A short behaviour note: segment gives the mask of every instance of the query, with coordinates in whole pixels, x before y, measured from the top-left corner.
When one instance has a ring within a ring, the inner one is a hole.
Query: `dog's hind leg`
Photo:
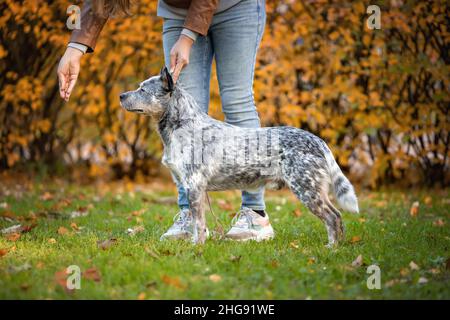
[[[334,246],[337,243],[343,232],[342,221],[339,213],[331,204],[327,195],[329,181],[327,179],[327,172],[318,165],[316,167],[294,164],[288,162],[284,168],[284,179],[286,183],[299,200],[315,215],[325,223],[328,235],[328,247]]]
[[[339,241],[344,241],[345,237],[345,229],[342,221],[342,217],[340,212],[331,202],[328,197],[328,195],[325,195],[325,203],[327,207],[327,210],[336,216],[337,232],[338,232],[337,237]]]
[[[205,191],[202,189],[192,188],[188,188],[187,190],[190,209],[194,220],[193,238],[192,240],[194,244],[199,244],[197,243],[203,244],[206,239],[206,229],[205,206]]]

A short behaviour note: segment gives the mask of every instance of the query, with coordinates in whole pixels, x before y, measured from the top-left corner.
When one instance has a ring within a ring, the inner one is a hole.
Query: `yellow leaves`
[[[36,130],[42,131],[40,132],[44,133],[48,133],[50,130],[51,126],[51,122],[47,119],[42,119],[44,120],[40,120],[35,124]]]

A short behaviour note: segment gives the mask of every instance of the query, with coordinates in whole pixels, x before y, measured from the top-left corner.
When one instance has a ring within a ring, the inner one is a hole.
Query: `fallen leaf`
[[[426,198],[425,196],[424,203],[429,206],[430,205],[432,204],[432,198],[429,196],[427,196]]]
[[[353,236],[351,239],[351,243],[356,243],[361,241],[361,237],[359,236]]]
[[[400,270],[400,275],[403,277],[407,277],[405,276],[409,275],[410,272],[409,269],[405,268],[403,268]]]
[[[27,283],[24,283],[20,285],[20,289],[24,291],[28,290],[31,286],[31,285]]]
[[[299,209],[295,209],[293,212],[294,216],[297,217],[301,217],[302,215],[302,211]]]
[[[144,207],[143,209],[137,210],[132,212],[131,214],[134,216],[141,216],[146,210]]]
[[[58,228],[58,234],[63,235],[67,234],[69,231],[68,229],[62,226]]]
[[[45,265],[43,262],[39,261],[38,263],[37,261],[36,268],[39,269],[43,269]]]
[[[101,280],[101,276],[98,270],[94,267],[87,269],[82,273],[82,275],[83,277],[88,280],[92,280],[96,282],[100,282]]]
[[[71,228],[75,231],[79,231],[79,228],[76,223],[72,222],[70,225]]]
[[[444,220],[442,219],[437,219],[437,220],[433,222],[433,226],[440,227],[444,226],[445,224]]]
[[[137,299],[140,300],[145,300],[146,298],[146,293],[145,292],[141,292],[138,296]]]
[[[316,258],[314,257],[309,257],[307,263],[309,265],[314,264],[316,262]]]
[[[54,244],[58,241],[55,240],[57,239],[52,238],[48,239],[48,243],[53,244]]]
[[[54,276],[54,280],[55,282],[66,290],[69,291],[69,290],[67,287],[67,279],[68,275],[66,271],[66,268],[63,268],[65,269],[55,272]]]
[[[10,233],[12,234],[7,234],[5,237],[7,240],[15,242],[16,241],[20,238],[21,234],[19,233]]]
[[[182,284],[179,278],[177,277],[173,278],[167,275],[163,275],[161,278],[164,283],[166,284],[182,290],[186,288],[186,285]]]
[[[72,211],[69,215],[70,218],[74,218],[83,217],[88,215],[88,213],[87,209],[82,211],[82,210],[78,209],[80,210]]]
[[[16,233],[21,231],[22,226],[21,224],[17,224],[19,225],[15,225],[4,229],[2,229],[1,233],[4,234]]]
[[[291,242],[290,245],[292,248],[298,249],[299,247],[297,243],[295,242]]]
[[[7,209],[9,205],[8,204],[7,202],[4,202],[0,203],[0,208],[5,209]]]
[[[105,250],[113,246],[117,241],[117,239],[115,238],[111,238],[103,241],[97,241],[97,244],[99,248]]]
[[[5,248],[4,249],[0,249],[0,257],[2,257],[6,255],[9,251],[9,249]]]
[[[17,266],[9,266],[8,268],[8,272],[11,273],[18,273],[24,271],[26,271],[32,268],[30,264],[29,263],[25,263],[25,264]]]
[[[420,269],[418,265],[413,261],[411,261],[409,265],[410,269],[413,270],[418,270]]]
[[[53,199],[53,195],[52,194],[48,192],[44,192],[39,198],[40,200],[45,201],[51,200]]]
[[[376,207],[379,208],[383,208],[387,205],[387,201],[383,200],[379,200],[381,201],[376,201],[375,204]]]
[[[273,259],[272,259],[269,264],[271,264],[269,265],[273,268],[278,268],[279,266],[279,262],[277,260]]]
[[[236,262],[236,263],[240,261],[241,257],[240,255],[238,256],[231,255],[230,257],[230,261],[232,262]]]
[[[364,218],[360,218],[357,220],[361,223],[365,223],[366,221],[366,219]]]
[[[216,274],[212,274],[209,276],[209,280],[210,280],[215,283],[220,282],[222,278],[220,275]]]
[[[21,233],[25,233],[29,232],[38,225],[36,224],[29,224],[31,225],[26,225],[22,227],[20,231]]]
[[[361,254],[359,255],[358,255],[356,259],[353,261],[351,265],[354,267],[358,267],[362,266],[363,262],[363,258]]]
[[[160,258],[159,254],[150,248],[149,247],[145,247],[144,249],[146,253],[147,253],[153,257],[158,260],[160,260]]]
[[[415,201],[412,205],[410,209],[410,216],[413,217],[417,217],[417,216],[419,212],[419,202],[417,201]]]
[[[424,277],[421,277],[419,278],[417,283],[420,284],[424,284],[428,282],[428,279]]]

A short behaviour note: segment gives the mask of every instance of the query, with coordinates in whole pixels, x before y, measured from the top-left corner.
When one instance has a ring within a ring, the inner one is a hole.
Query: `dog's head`
[[[141,83],[138,89],[120,94],[120,102],[122,107],[131,112],[140,113],[154,117],[160,117],[164,112],[164,108],[174,89],[174,83],[171,74],[165,66],[159,76],[154,76]]]

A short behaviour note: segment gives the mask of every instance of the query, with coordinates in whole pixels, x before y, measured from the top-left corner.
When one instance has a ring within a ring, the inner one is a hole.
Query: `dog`
[[[300,201],[325,224],[328,235],[328,246],[333,246],[344,239],[344,229],[340,211],[334,207],[327,195],[331,187],[341,208],[354,213],[359,213],[358,203],[353,186],[344,175],[335,160],[329,148],[322,139],[306,131],[292,127],[241,128],[213,119],[202,111],[192,96],[174,82],[168,69],[164,66],[159,76],[154,76],[141,83],[138,89],[120,94],[120,105],[128,111],[146,115],[157,121],[158,131],[164,146],[162,163],[169,168],[176,181],[181,183],[187,192],[190,208],[195,224],[192,241],[201,244],[206,240],[206,229],[204,199],[206,192],[211,190],[251,189],[263,186],[278,188],[287,185]]]

